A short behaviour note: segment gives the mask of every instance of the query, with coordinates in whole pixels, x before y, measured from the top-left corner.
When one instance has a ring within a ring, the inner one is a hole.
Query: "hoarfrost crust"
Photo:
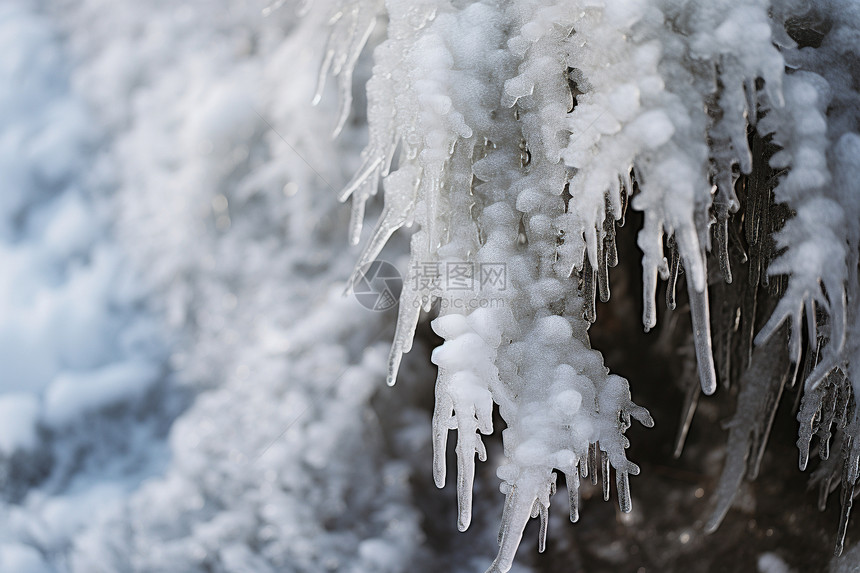
[[[857,251],[860,238],[860,202],[856,198],[857,110],[855,89],[846,85],[857,51],[847,53],[845,40],[860,29],[860,15],[854,9],[833,26],[818,50],[798,49],[790,35],[793,18],[832,19],[851,3],[834,0],[812,9],[791,1],[742,0],[679,3],[666,0],[458,2],[387,0],[388,38],[374,51],[375,71],[367,86],[370,141],[362,155],[363,164],[340,198],[352,198],[351,241],[358,242],[366,202],[383,180],[384,209],[361,255],[357,269],[373,260],[396,229],[413,225],[410,268],[423,263],[504,262],[508,280],[500,308],[456,312],[454,304],[445,305],[432,327],[444,340],[431,359],[439,367],[433,420],[434,480],[444,486],[447,431],[457,430],[459,529],[469,527],[475,460],[487,458],[481,436],[491,434],[494,403],[504,419],[505,462],[498,471],[506,501],[494,571],[509,571],[526,522],[540,516],[543,549],[549,496],[555,492],[556,470],[566,474],[572,521],[578,519],[578,479],[601,471],[607,499],[609,466],[615,470],[620,508],[630,511],[628,476],[640,470],[623,455],[631,417],[652,426],[648,412],[632,403],[626,381],[609,373],[586,335],[596,316],[596,299],[610,300],[609,268],[616,266],[615,228],[624,224],[628,204],[645,214],[637,242],[642,251],[643,323],[646,331],[657,326],[657,277],[674,283],[684,269],[700,383],[705,395],[716,391],[708,284],[718,279],[733,283],[730,229],[733,215],[741,209],[738,178],[755,176],[750,132],[778,147],[768,166],[777,173],[760,204],[747,190],[746,239],[755,248],[774,225],[767,217],[771,201],[793,214],[774,238],[777,252],[755,260],[763,278],[785,276],[788,286],[755,340],[760,347],[741,383],[752,401],[738,411],[729,449],[744,462],[727,464],[711,529],[726,512],[751,450],[760,459],[770,424],[749,421],[757,407],[768,421],[789,375],[762,358],[766,345],[781,345],[780,331],[790,337],[785,361],[800,363],[804,336],[821,350],[804,384],[811,393],[837,368],[860,389],[849,363],[857,350]],[[410,349],[419,314],[435,300],[452,301],[463,295],[436,284],[403,291],[387,379],[394,384],[402,355]],[[370,15],[380,12],[380,2],[346,3],[339,16],[353,18],[352,29],[326,57],[323,73],[336,62],[354,62]],[[860,423],[846,408],[842,424],[850,434]],[[805,424],[821,405],[805,401]],[[856,467],[857,448],[848,440],[845,453]],[[348,66],[336,65],[332,71],[348,83]],[[708,254],[712,252],[720,273],[708,272]],[[842,480],[853,493],[856,470]]]

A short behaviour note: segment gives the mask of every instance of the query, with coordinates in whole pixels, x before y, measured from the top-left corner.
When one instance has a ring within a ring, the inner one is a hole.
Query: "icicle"
[[[610,297],[609,280],[609,267],[617,265],[617,252],[615,252],[614,232],[615,224],[615,218],[613,214],[613,207],[609,193],[605,197],[605,210],[606,214],[603,223],[603,233],[598,235],[598,239],[597,243],[598,247],[597,259],[598,269],[598,285],[600,300],[605,303],[609,301]],[[614,259],[614,264],[610,261]]]
[[[756,470],[761,444],[766,441],[773,418],[774,408],[788,377],[787,354],[784,341],[774,337],[765,344],[756,348],[749,368],[744,373],[740,381],[741,391],[737,400],[737,409],[729,424],[730,431],[726,452],[726,460],[715,494],[715,507],[705,527],[705,533],[712,533],[717,529],[731,506],[738,489],[748,469]]]
[[[475,459],[476,449],[479,454],[481,461],[486,461],[486,454],[479,436],[471,432],[466,428],[460,428],[456,450],[458,463],[457,484],[458,514],[458,529],[462,532],[467,530],[471,521],[472,499],[475,471]]]
[[[690,304],[691,316],[698,367],[699,376],[703,392],[707,395],[713,394],[717,386],[715,369],[713,361],[710,326],[708,295],[707,287],[701,292],[697,291],[691,280],[687,276],[687,287]]]
[[[727,284],[731,284],[733,279],[729,257],[728,220],[727,215],[718,215],[714,230],[715,235],[720,269],[724,279]]]
[[[411,349],[415,332],[422,308],[420,303],[423,296],[429,302],[432,298],[433,293],[426,289],[414,289],[410,290],[404,289],[401,295],[395,332],[389,356],[386,381],[389,386],[395,385],[403,354],[408,353]],[[412,235],[411,242],[413,247],[422,241],[421,232]],[[416,255],[410,258],[410,268],[417,266]]]
[[[823,398],[820,402],[817,418],[818,426],[816,433],[819,439],[819,457],[823,460],[828,460],[830,453],[830,448],[831,429],[834,421],[837,415],[839,399],[842,393],[842,376],[840,370],[834,370],[829,377],[830,380],[825,384],[821,385],[811,392],[816,392],[823,388],[824,392]]]
[[[357,190],[369,182],[372,182],[368,186],[375,189],[382,166],[384,158],[380,155],[373,155],[366,160],[350,181],[338,195],[338,200],[344,202]]]
[[[629,476],[627,472],[621,471],[616,471],[616,483],[619,506],[622,513],[630,513],[632,509],[632,502],[629,483]]]
[[[396,341],[391,346],[388,362],[388,367],[386,379],[386,383],[389,387],[393,387],[395,385],[404,350],[401,344]]]
[[[433,454],[433,476],[436,487],[441,489],[445,486],[447,470],[447,440],[449,431],[456,428],[456,421],[452,415],[453,409],[453,402],[447,393],[440,391],[440,385],[436,387],[436,401],[434,409],[432,428]],[[440,372],[439,376],[444,375]]]
[[[539,506],[540,527],[538,539],[538,553],[544,553],[546,548],[546,541],[548,526],[548,508],[536,501]]]
[[[406,223],[415,205],[415,192],[418,179],[417,166],[402,166],[399,170],[388,177],[385,182],[385,205],[372,236],[358,260],[355,270],[349,280],[347,289],[348,293],[359,277],[364,267],[375,259],[394,232]]]
[[[743,355],[745,359],[741,367],[743,370],[749,366],[754,351],[755,329],[755,322],[754,318],[758,309],[758,289],[748,289],[742,301],[741,319],[741,338],[740,347],[742,351],[746,350]]]
[[[713,338],[715,364],[721,388],[728,389],[732,386],[737,366],[742,361],[737,361],[736,354],[739,350],[743,351],[736,342],[741,338],[737,336],[742,320],[740,307],[743,303],[745,292],[722,281],[718,281],[711,288],[712,300],[716,302],[716,307],[712,306],[712,326],[714,327]]]
[[[682,409],[682,413],[673,453],[673,457],[676,459],[680,458],[689,431],[697,406],[700,394],[700,385],[694,379],[689,384],[686,392],[684,405]]]
[[[677,248],[673,234],[667,242],[667,246],[670,252],[670,263],[669,261],[670,274],[666,289],[666,305],[669,310],[675,310],[676,306],[676,292],[678,276],[681,269],[680,255]]]
[[[843,553],[846,533],[854,498],[855,485],[853,482],[849,483],[846,479],[843,479],[842,487],[840,520],[836,540],[836,544],[834,550],[834,555],[838,557]],[[846,466],[849,464],[850,460],[846,458],[845,462]],[[847,440],[850,444],[851,439]],[[847,468],[844,473],[847,473]]]
[[[436,400],[433,417],[434,479],[438,487],[444,487],[447,432],[454,429],[458,432],[456,449],[457,465],[458,528],[462,531],[466,530],[471,522],[472,492],[475,473],[475,455],[482,461],[486,461],[486,450],[478,432],[492,434],[492,400],[485,374],[492,367],[492,362],[495,358],[494,344],[488,344],[464,315],[453,313],[442,315],[431,323],[434,331],[446,340],[432,352],[431,359],[439,368],[435,394]]]
[[[589,257],[585,257],[583,264],[582,277],[583,275],[583,297],[584,301],[583,308],[583,318],[590,323],[594,323],[596,319],[596,286],[595,276],[596,274],[592,268]]]
[[[346,122],[350,112],[352,103],[352,72],[365,44],[369,38],[376,24],[375,13],[368,23],[366,23],[364,29],[355,35],[348,57],[343,64],[336,69],[335,73],[339,78],[338,86],[339,96],[339,102],[338,119],[332,134],[332,138],[336,138],[341,132]]]
[[[634,190],[634,175],[632,167],[627,170],[626,177],[621,181],[620,191],[621,207],[618,224],[619,227],[624,227],[626,220],[626,215],[630,198],[633,194]]]
[[[611,234],[607,236],[608,243],[606,247],[607,261],[607,265],[611,268],[615,268],[619,263],[616,241],[616,235],[614,225],[613,225]]]
[[[772,367],[773,381],[768,387],[761,405],[758,425],[754,430],[747,473],[748,478],[752,480],[756,479],[760,471],[761,464],[776,414],[778,406],[790,374],[793,370],[792,364],[778,363]]]
[[[608,241],[608,237],[598,242],[601,246],[598,252],[598,270],[597,274],[598,278],[598,287],[600,300],[604,303],[608,302],[610,298],[609,281],[609,271],[608,254],[606,251],[606,246]]]
[[[590,474],[591,484],[595,486],[598,482],[599,471],[598,468],[597,459],[598,445],[594,443],[590,443],[589,445],[587,465],[588,469],[587,473]]]
[[[580,477],[579,473],[575,469],[569,473],[565,473],[565,477],[569,501],[570,517],[571,523],[576,523],[579,519],[579,495]],[[583,467],[582,460],[580,462],[580,467]]]
[[[518,547],[522,539],[523,531],[535,508],[538,504],[538,512],[534,515],[541,516],[546,508],[540,501],[542,497],[548,498],[551,488],[552,477],[547,478],[543,470],[529,469],[527,474],[518,478],[517,483],[510,484],[502,519],[499,538],[499,553],[486,573],[504,573],[510,570]],[[519,481],[530,486],[520,485]],[[540,488],[547,488],[542,493]],[[546,535],[544,530],[541,535]]]
[[[610,470],[609,457],[606,451],[601,451],[601,461],[602,489],[604,502],[610,500]]]
[[[342,6],[329,23],[331,29],[312,104],[317,105],[321,99],[327,75],[330,73],[338,79],[339,107],[333,137],[337,137],[345,124],[351,108],[352,98],[352,78],[355,65],[376,24],[377,13],[382,9],[382,2],[353,2],[348,6]]]
[[[350,246],[357,246],[360,242],[361,230],[362,232],[365,213],[365,201],[361,200],[354,200],[352,206],[348,230],[348,238]]]
[[[799,467],[801,471],[805,470],[808,462],[811,439],[815,433],[814,424],[820,410],[822,398],[827,387],[823,384],[815,389],[806,390],[803,394],[801,401],[801,405],[797,415],[797,419],[799,423],[797,446],[799,450]]]
[[[637,241],[644,254],[642,263],[643,271],[643,324],[646,333],[655,327],[657,322],[656,299],[656,293],[658,273],[666,263],[665,259],[662,254],[663,250],[662,241],[662,223],[656,215],[646,210],[644,227],[639,233]]]

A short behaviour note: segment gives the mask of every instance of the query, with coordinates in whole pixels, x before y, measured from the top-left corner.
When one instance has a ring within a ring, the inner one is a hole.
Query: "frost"
[[[644,215],[637,242],[642,251],[643,321],[646,332],[657,325],[656,289],[660,279],[667,280],[666,306],[674,310],[679,273],[685,277],[699,381],[706,395],[732,375],[715,367],[709,260],[714,257],[725,284],[751,291],[744,300],[743,332],[758,345],[742,365],[741,392],[729,440],[729,455],[709,528],[718,526],[743,475],[756,476],[777,402],[806,357],[800,447],[804,461],[812,430],[827,444],[834,419],[853,436],[855,414],[843,392],[819,386],[838,367],[849,379],[857,295],[858,207],[856,188],[856,90],[845,83],[854,76],[856,11],[834,23],[818,50],[798,49],[791,36],[796,17],[811,17],[799,3],[756,0],[682,3],[638,0],[619,2],[404,2],[389,0],[388,38],[374,51],[375,70],[367,86],[370,141],[362,154],[363,164],[340,198],[353,197],[352,239],[357,239],[365,203],[382,179],[386,205],[358,261],[357,271],[374,259],[397,228],[412,226],[410,269],[425,263],[505,263],[509,280],[500,309],[456,312],[465,295],[438,284],[403,290],[387,380],[392,385],[422,312],[443,301],[433,328],[444,340],[431,359],[439,367],[433,427],[435,482],[444,486],[447,432],[457,430],[459,529],[468,527],[476,458],[488,457],[481,436],[494,432],[491,411],[496,403],[504,423],[505,462],[498,471],[506,501],[494,571],[509,571],[527,520],[541,518],[539,549],[543,550],[549,497],[555,492],[556,470],[566,474],[572,521],[578,519],[578,477],[601,473],[607,499],[610,467],[615,470],[620,508],[630,511],[628,476],[639,471],[623,454],[631,416],[650,426],[650,415],[631,402],[627,382],[608,373],[586,335],[602,304],[611,299],[610,270],[618,264],[615,227],[623,225],[628,203]],[[816,20],[829,20],[846,8],[840,1],[809,8]],[[844,506],[850,508],[856,471],[843,476]],[[856,466],[857,447],[842,439],[849,469]],[[720,300],[720,314],[733,309],[736,330],[742,308]],[[766,324],[756,324],[756,305],[770,311]],[[817,344],[814,358],[803,352],[803,340]],[[689,399],[682,437],[697,400]],[[770,291],[757,302],[756,292],[774,281]],[[738,225],[747,243],[735,244]]]
[[[583,480],[630,513],[639,466],[626,456],[630,424],[654,425],[649,412],[633,402],[642,381],[635,372],[629,381],[609,371],[588,332],[607,315],[605,304],[641,309],[645,331],[690,322],[678,353],[687,386],[675,454],[680,451],[702,393],[737,397],[708,531],[729,514],[740,483],[768,471],[761,463],[783,395],[797,389],[798,458],[823,506],[840,489],[834,548],[842,552],[860,473],[860,376],[860,279],[860,162],[860,12],[853,0],[565,0],[325,0],[313,2],[222,0],[216,2],[11,0],[0,6],[0,511],[0,570],[46,572],[245,571],[472,571],[491,563],[489,572],[524,570],[514,562],[529,520],[537,519],[537,550],[547,549],[550,501],[564,478],[569,519],[579,521]],[[405,280],[396,316],[364,312],[343,295],[380,256],[398,263]],[[475,528],[476,537],[435,547],[439,509],[415,497],[432,448],[432,481],[456,489],[458,529]],[[487,535],[486,477],[495,473],[505,500],[498,535]],[[465,268],[471,290],[425,279],[424,268]],[[437,370],[432,419],[420,396],[433,364]],[[416,333],[424,312],[441,343],[432,351]],[[759,570],[788,570],[780,555],[764,553]],[[835,572],[857,566],[856,545],[832,565]],[[450,547],[475,540],[467,559]],[[632,350],[619,338],[612,356]],[[657,303],[664,282],[667,312]],[[335,200],[352,202],[349,216]]]

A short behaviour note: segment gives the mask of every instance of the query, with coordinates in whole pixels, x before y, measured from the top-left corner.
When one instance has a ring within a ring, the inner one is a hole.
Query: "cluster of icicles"
[[[803,372],[806,389],[799,413],[801,466],[806,466],[813,434],[818,435],[823,498],[841,481],[844,512],[838,552],[858,473],[860,427],[853,398],[860,384],[851,367],[859,344],[857,259],[860,228],[858,105],[850,71],[858,69],[860,11],[838,0],[808,4],[789,0],[718,0],[679,2],[655,0],[386,0],[342,1],[335,10],[321,77],[336,76],[342,101],[339,129],[351,108],[352,68],[382,15],[387,15],[387,37],[375,48],[373,74],[367,85],[369,137],[361,168],[340,197],[352,199],[351,242],[360,243],[365,206],[382,182],[385,206],[360,256],[351,285],[398,228],[412,226],[410,271],[402,294],[389,366],[388,384],[395,381],[402,354],[409,351],[420,312],[444,301],[432,327],[445,341],[431,356],[439,369],[433,425],[434,477],[440,487],[445,483],[447,432],[457,430],[459,529],[469,527],[475,458],[487,459],[481,436],[492,433],[494,403],[503,418],[505,463],[497,470],[506,498],[498,554],[489,571],[509,571],[528,519],[541,517],[540,549],[544,548],[549,498],[555,491],[557,470],[565,475],[572,521],[577,521],[579,479],[601,480],[608,500],[612,467],[621,510],[631,511],[628,476],[640,470],[624,456],[631,417],[652,426],[648,411],[632,403],[626,379],[610,374],[586,334],[596,315],[595,299],[610,299],[609,269],[618,263],[614,237],[629,205],[645,215],[640,233],[645,330],[655,327],[657,278],[668,280],[667,301],[672,308],[679,269],[684,269],[701,387],[709,395],[719,386],[712,348],[728,349],[749,332],[738,406],[711,529],[718,527],[744,474],[754,476],[781,391]],[[422,280],[421,270],[468,264],[473,288],[449,288],[440,280]],[[712,344],[710,292],[731,286],[741,293],[721,299],[716,346]],[[483,285],[480,268],[504,264],[505,287]],[[767,300],[774,300],[763,328],[755,319]],[[708,276],[708,254],[719,263],[719,276]],[[833,427],[840,455],[828,456]],[[750,152],[750,141],[770,150]]]

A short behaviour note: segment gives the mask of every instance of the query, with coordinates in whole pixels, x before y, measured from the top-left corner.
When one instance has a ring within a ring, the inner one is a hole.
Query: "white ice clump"
[[[796,73],[786,79],[785,93],[788,104],[784,110],[772,110],[760,123],[759,129],[766,133],[774,133],[774,141],[782,148],[770,161],[774,169],[789,169],[774,190],[776,201],[789,204],[797,213],[776,236],[777,247],[786,251],[774,260],[767,272],[773,275],[783,274],[790,276],[788,289],[768,322],[757,337],[762,341],[769,337],[783,321],[791,317],[791,360],[796,363],[800,358],[802,334],[801,322],[805,308],[811,329],[811,340],[815,340],[815,306],[825,310],[831,320],[827,351],[835,357],[841,352],[845,337],[845,285],[847,278],[847,226],[842,208],[838,202],[828,197],[828,191],[833,185],[826,156],[828,145],[825,111],[829,101],[825,100],[826,84],[822,77],[809,73]],[[837,362],[831,358],[821,363],[831,365],[822,372],[822,378]],[[793,113],[792,117],[785,117],[784,113]],[[794,133],[784,133],[791,128]]]
[[[568,279],[571,269],[557,265],[558,220],[567,209],[561,195],[569,176],[561,160],[571,96],[564,68],[565,41],[570,31],[556,22],[566,11],[547,2],[500,7],[490,2],[477,2],[461,7],[449,2],[388,2],[389,38],[376,49],[374,75],[368,83],[370,142],[363,154],[364,163],[342,197],[353,196],[353,238],[367,198],[375,192],[377,177],[383,177],[385,207],[356,267],[356,273],[376,257],[391,234],[402,226],[418,223],[411,240],[410,272],[401,298],[397,328],[389,362],[389,384],[395,381],[402,354],[409,350],[420,310],[441,298],[442,309],[432,328],[446,341],[432,355],[439,368],[434,417],[434,480],[444,486],[447,431],[457,430],[459,529],[467,528],[471,520],[471,495],[476,458],[487,459],[481,435],[492,433],[492,404],[497,404],[508,427],[503,433],[507,463],[499,470],[507,500],[494,571],[509,571],[527,519],[542,516],[541,549],[545,541],[548,498],[555,490],[555,467],[568,475],[572,518],[576,519],[578,473],[587,471],[589,449],[600,451],[617,474],[622,510],[631,509],[626,475],[639,472],[624,456],[630,414],[650,425],[649,415],[631,403],[626,381],[607,373],[599,354],[589,348],[583,311],[588,305]],[[447,269],[469,264],[468,290],[450,285]],[[505,285],[485,283],[484,265],[503,267]],[[501,29],[507,23],[520,31],[506,41]],[[401,147],[394,171],[388,172],[396,146]],[[442,269],[436,280],[427,280],[428,268]],[[605,273],[601,273],[601,286],[607,288]]]
[[[773,197],[795,213],[775,239],[779,257],[764,271],[770,256],[762,248],[771,195],[755,196],[767,183],[747,192],[746,235],[754,250],[750,283],[755,290],[761,276],[788,274],[788,289],[756,340],[762,345],[791,317],[792,362],[801,360],[801,316],[805,309],[810,337],[825,336],[824,356],[808,384],[813,391],[820,378],[847,360],[848,302],[860,294],[855,287],[859,230],[841,212],[858,207],[851,157],[858,146],[851,128],[854,87],[841,85],[842,100],[829,107],[828,82],[845,82],[850,72],[815,70],[825,58],[856,57],[847,51],[855,10],[827,35],[819,56],[795,48],[789,29],[805,8],[796,2],[757,0],[677,3],[665,0],[471,2],[388,0],[388,38],[376,49],[374,73],[367,86],[370,140],[362,155],[363,164],[340,197],[353,199],[351,239],[358,240],[366,202],[382,181],[385,197],[383,212],[359,259],[351,284],[397,229],[412,225],[410,268],[389,361],[388,383],[395,381],[403,353],[409,352],[420,311],[440,300],[440,312],[432,327],[445,341],[432,355],[439,368],[434,419],[434,477],[439,487],[445,483],[446,432],[457,429],[459,528],[468,527],[475,460],[487,457],[481,436],[493,432],[490,413],[495,402],[507,427],[503,432],[506,460],[499,473],[507,497],[498,556],[490,571],[508,571],[528,518],[542,517],[542,549],[549,495],[555,491],[555,469],[566,473],[574,521],[578,475],[596,471],[599,456],[606,490],[609,466],[615,467],[621,508],[629,511],[628,475],[639,470],[623,456],[630,416],[650,424],[648,413],[631,403],[626,381],[607,373],[597,352],[590,349],[587,330],[596,317],[596,299],[610,299],[609,269],[617,264],[616,223],[623,226],[628,203],[645,214],[637,242],[642,250],[644,327],[657,325],[656,294],[658,277],[675,281],[684,267],[700,383],[706,395],[716,391],[717,379],[712,353],[707,254],[714,250],[724,282],[733,283],[730,252],[730,219],[742,206],[735,187],[740,176],[756,177],[748,140],[751,127],[781,148],[769,162],[779,178]],[[742,466],[758,467],[775,404],[786,381],[779,364],[764,383],[746,377],[751,403],[737,414],[730,448]],[[466,294],[448,285],[444,274],[425,281],[427,268],[446,269],[459,264],[471,265],[476,289]],[[483,288],[481,264],[504,263],[507,283],[502,293]],[[739,476],[726,474],[720,495],[722,512],[726,511]],[[823,332],[816,330],[816,306],[830,318]],[[819,8],[830,15],[849,8],[843,1]],[[473,303],[492,298],[499,305],[475,311]],[[749,415],[765,419],[743,431]],[[670,267],[663,242],[672,250]]]

